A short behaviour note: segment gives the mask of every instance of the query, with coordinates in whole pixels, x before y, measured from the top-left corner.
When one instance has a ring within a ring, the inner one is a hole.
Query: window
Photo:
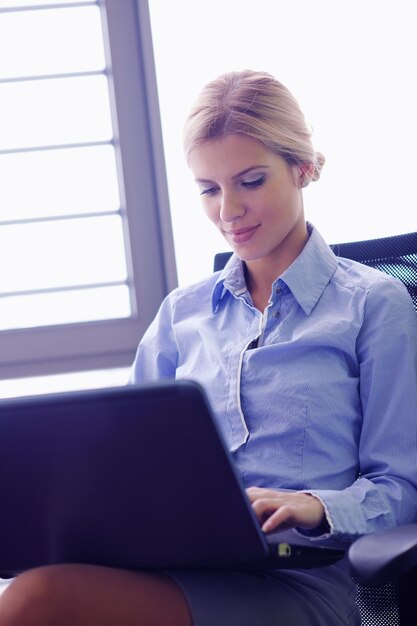
[[[0,378],[7,378],[130,365],[139,339],[151,320],[164,295],[177,284],[167,196],[147,3],[130,0],[84,1],[0,0],[0,267]]]

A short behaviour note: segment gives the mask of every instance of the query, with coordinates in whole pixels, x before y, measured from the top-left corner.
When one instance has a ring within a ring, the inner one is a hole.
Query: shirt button
[[[272,312],[272,316],[275,318],[278,318],[280,315],[280,311],[275,310],[275,311]]]
[[[277,294],[280,294],[281,293],[281,289],[282,288],[278,287],[275,289],[275,293]]]

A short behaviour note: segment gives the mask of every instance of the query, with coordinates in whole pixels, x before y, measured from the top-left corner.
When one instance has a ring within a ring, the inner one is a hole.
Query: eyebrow
[[[265,164],[265,165],[261,164],[260,165],[256,165],[250,166],[232,176],[232,180],[236,180],[248,173],[252,171],[252,170],[270,168],[270,166]],[[194,182],[201,183],[212,183],[215,182],[208,179],[202,179],[198,178],[194,180],[196,181]]]

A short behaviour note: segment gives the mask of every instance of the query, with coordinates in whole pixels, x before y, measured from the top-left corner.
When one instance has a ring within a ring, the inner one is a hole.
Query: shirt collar
[[[233,254],[221,272],[215,284],[212,295],[212,308],[213,312],[216,312],[220,302],[227,292],[229,292],[235,296],[239,296],[247,291],[246,280],[245,280],[243,263],[240,258]]]
[[[275,282],[282,280],[288,287],[299,304],[308,316],[321,296],[326,286],[331,279],[337,267],[337,258],[314,226],[307,222],[310,236],[305,246],[300,254],[294,261]],[[215,313],[223,297],[229,292],[235,297],[241,295],[247,291],[243,262],[233,253],[228,262],[216,281],[212,294],[212,308]]]
[[[281,280],[286,284],[299,304],[307,315],[309,315],[321,296],[325,288],[331,279],[337,267],[337,260],[335,255],[317,230],[311,224],[307,224],[310,236],[304,248],[300,254],[281,276]]]

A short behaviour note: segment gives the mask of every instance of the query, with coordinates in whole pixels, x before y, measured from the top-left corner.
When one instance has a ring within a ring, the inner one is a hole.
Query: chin
[[[258,252],[259,253],[247,251],[244,250],[234,249],[234,252],[241,260],[245,262],[249,262],[259,260],[265,257],[266,256],[264,253]]]

